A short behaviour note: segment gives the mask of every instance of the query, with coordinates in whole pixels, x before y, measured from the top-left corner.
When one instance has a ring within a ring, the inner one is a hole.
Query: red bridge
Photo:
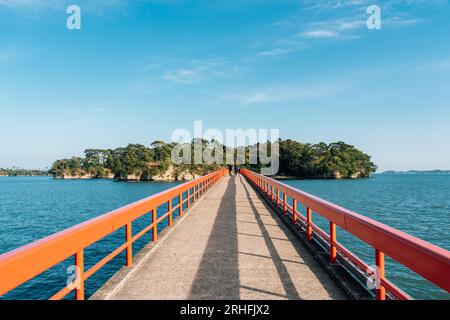
[[[125,266],[90,298],[95,299],[350,299],[412,299],[385,277],[385,255],[389,257],[448,292],[450,288],[450,252],[410,235],[277,181],[248,170],[242,170],[242,176],[228,177],[227,171],[221,170],[131,204],[7,253],[0,255],[0,295],[5,294],[72,256],[77,267],[76,279],[49,298],[62,299],[75,289],[76,299],[85,299],[84,286],[92,275],[122,252],[126,252]],[[126,241],[86,271],[84,263],[84,249],[120,229],[124,230]],[[376,268],[371,267],[339,243],[336,234],[337,226],[372,247]],[[132,244],[150,231],[153,240],[135,255]],[[133,232],[133,221],[145,215],[151,215],[152,223],[137,232]],[[313,213],[329,220],[329,230],[322,230],[314,223]],[[158,235],[157,225],[166,219],[169,227]],[[163,215],[157,218],[156,208],[167,205],[169,210]]]

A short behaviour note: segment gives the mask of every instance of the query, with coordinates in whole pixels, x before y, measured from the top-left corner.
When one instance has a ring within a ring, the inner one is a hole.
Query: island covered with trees
[[[224,157],[224,164],[174,164],[171,160],[172,149],[178,144],[161,141],[155,141],[148,147],[141,144],[129,144],[128,146],[114,149],[86,149],[83,157],[74,157],[67,159],[56,160],[49,172],[54,177],[60,179],[81,179],[104,178],[115,179],[121,181],[153,181],[190,180],[223,167],[225,162],[225,153],[230,148],[222,145]],[[377,169],[370,156],[352,146],[343,142],[311,144],[281,139],[274,143],[278,143],[280,167],[276,177],[288,177],[304,179],[353,179],[370,177]],[[208,148],[217,148],[217,142],[213,140],[194,139],[191,144],[192,160],[195,156],[194,153],[195,145],[200,145],[203,151]],[[242,166],[258,171],[263,165],[258,162],[257,164],[246,164]],[[249,156],[249,147],[245,147],[245,155],[247,161]],[[236,153],[237,149],[232,150]]]
[[[49,175],[49,174],[48,170],[32,170],[24,169],[16,167],[11,167],[13,168],[0,168],[0,176],[8,176],[12,177],[19,176],[45,176]]]

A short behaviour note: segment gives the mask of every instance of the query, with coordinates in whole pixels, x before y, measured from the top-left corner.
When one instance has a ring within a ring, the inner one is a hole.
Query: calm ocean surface
[[[114,209],[176,185],[178,183],[119,183],[108,180],[56,180],[46,177],[20,177],[16,178],[0,177],[0,254],[8,251]],[[450,250],[450,175],[378,175],[370,179],[351,181],[305,180],[291,180],[286,183],[370,217],[442,247]],[[13,299],[45,299],[64,287],[68,276],[67,267],[73,264],[73,259],[69,259],[0,298]],[[430,299],[450,299],[449,295],[388,258],[386,269],[388,278],[415,298]],[[123,242],[124,230],[120,230],[91,246],[85,252],[86,270],[93,265]],[[121,254],[91,277],[86,284],[86,293],[88,297],[93,293],[124,264],[125,254]],[[373,249],[356,239],[338,230],[338,240],[368,263],[373,264]],[[147,216],[138,220],[133,226],[134,233],[150,223],[151,217]],[[134,244],[134,253],[144,246],[150,239],[150,233]],[[314,213],[314,219],[318,225],[326,230],[328,224]],[[165,213],[167,208],[160,208],[158,215]],[[166,226],[163,222],[160,229]]]

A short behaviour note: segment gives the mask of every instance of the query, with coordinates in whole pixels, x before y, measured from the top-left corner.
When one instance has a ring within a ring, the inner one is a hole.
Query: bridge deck
[[[344,294],[328,275],[309,254],[302,245],[243,177],[225,177],[186,215],[162,238],[158,244],[139,258],[134,267],[121,271],[91,298],[95,299],[295,299],[347,299]]]

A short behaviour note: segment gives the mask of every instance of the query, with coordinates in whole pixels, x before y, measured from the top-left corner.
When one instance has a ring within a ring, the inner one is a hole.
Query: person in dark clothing
[[[239,167],[236,163],[234,166],[234,174],[237,175],[238,175],[239,169]]]
[[[232,174],[233,167],[230,163],[228,166],[229,174],[230,177]]]

